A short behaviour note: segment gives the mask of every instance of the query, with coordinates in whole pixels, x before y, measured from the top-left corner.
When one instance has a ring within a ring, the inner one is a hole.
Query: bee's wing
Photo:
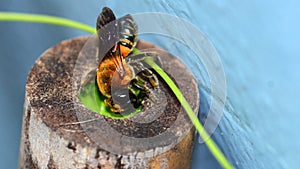
[[[152,59],[158,66],[162,67],[162,63],[160,57],[159,58],[159,53],[155,52],[148,52],[144,53],[146,56],[147,57],[153,58]]]
[[[91,70],[88,74],[84,75],[82,79],[81,80],[81,81],[79,89],[79,93],[84,93],[84,90],[86,86],[92,83],[95,83],[96,78],[95,80],[97,69],[92,69],[94,70]]]
[[[102,11],[98,16],[96,25],[96,29],[98,30],[100,29],[105,25],[109,23],[114,20],[116,20],[116,18],[113,12],[110,8],[106,7],[105,6],[102,10]]]
[[[129,64],[134,64],[132,63],[140,62],[144,63],[144,58],[146,57],[150,57],[158,66],[162,67],[162,63],[158,53],[155,51],[146,51],[145,53],[143,50],[141,54],[132,54],[128,57],[125,59],[127,60]],[[151,67],[147,64],[145,64],[147,68],[149,68]]]

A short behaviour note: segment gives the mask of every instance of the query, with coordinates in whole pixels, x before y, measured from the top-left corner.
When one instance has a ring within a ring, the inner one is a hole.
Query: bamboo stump
[[[162,168],[175,169],[182,169],[190,167],[191,156],[195,131],[188,117],[176,98],[165,84],[162,87],[166,97],[165,106],[161,109],[154,109],[146,110],[139,115],[141,120],[149,114],[160,114],[157,118],[152,121],[146,121],[142,123],[133,118],[122,120],[118,120],[107,118],[95,113],[83,106],[76,96],[76,92],[78,91],[80,78],[77,78],[74,72],[80,53],[84,55],[94,55],[92,48],[86,52],[82,52],[83,47],[87,44],[89,37],[82,37],[64,41],[54,47],[47,50],[36,62],[29,74],[26,86],[22,135],[20,154],[20,168],[47,168],[51,169],[82,168],[139,168],[143,169],[147,168],[156,169]],[[198,87],[194,78],[184,65],[177,59],[165,52],[161,51],[164,55],[161,58],[163,64],[163,68],[175,81],[195,112],[198,112],[199,100]],[[136,48],[142,49],[152,47],[158,48],[146,42],[139,41]],[[159,83],[164,83],[161,79]]]

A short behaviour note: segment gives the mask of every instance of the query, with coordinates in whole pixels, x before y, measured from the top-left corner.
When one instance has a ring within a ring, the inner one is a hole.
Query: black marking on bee
[[[131,49],[133,46],[133,44],[131,43],[126,43],[121,41],[120,44],[126,47]]]

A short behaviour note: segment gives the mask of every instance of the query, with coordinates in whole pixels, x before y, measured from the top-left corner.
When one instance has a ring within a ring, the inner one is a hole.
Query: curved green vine
[[[205,142],[208,148],[223,168],[228,169],[232,169],[234,168],[226,158],[219,148],[209,136],[193,111],[189,104],[186,100],[181,92],[175,84],[170,78],[155,62],[148,58],[145,58],[145,62],[148,64],[162,77],[172,90],[177,98],[179,100],[189,117],[196,129]],[[91,33],[96,33],[95,28],[78,22],[63,18],[44,15],[30,14],[19,13],[5,12],[0,12],[0,21],[6,21],[13,22],[11,21],[29,22],[49,24],[68,27],[85,31]],[[134,53],[139,53],[139,49],[134,49]]]
[[[172,90],[179,101],[185,110],[189,117],[199,134],[203,139],[208,148],[223,168],[229,169],[233,169],[233,167],[226,158],[221,151],[208,134],[205,130],[203,126],[198,119],[194,112],[185,98],[179,89],[176,85],[170,78],[153,60],[149,58],[145,58],[145,62],[155,70],[164,80]]]
[[[21,22],[41,23],[55,25],[68,27],[72,28],[77,29],[91,33],[96,33],[96,32],[95,28],[85,24],[71,20],[59,17],[50,16],[46,15],[30,14],[21,13],[7,12],[0,12],[0,21],[5,21],[12,22],[16,21]]]

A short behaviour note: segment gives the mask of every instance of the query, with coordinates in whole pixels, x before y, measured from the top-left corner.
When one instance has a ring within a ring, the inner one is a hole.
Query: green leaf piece
[[[129,114],[124,115],[122,114],[117,114],[110,111],[109,107],[104,104],[105,97],[99,92],[97,84],[95,80],[93,80],[81,87],[80,91],[79,89],[78,97],[84,106],[85,106],[94,112],[101,115],[115,119],[125,119],[133,116],[137,114],[141,111],[142,107],[137,108],[135,111]]]

